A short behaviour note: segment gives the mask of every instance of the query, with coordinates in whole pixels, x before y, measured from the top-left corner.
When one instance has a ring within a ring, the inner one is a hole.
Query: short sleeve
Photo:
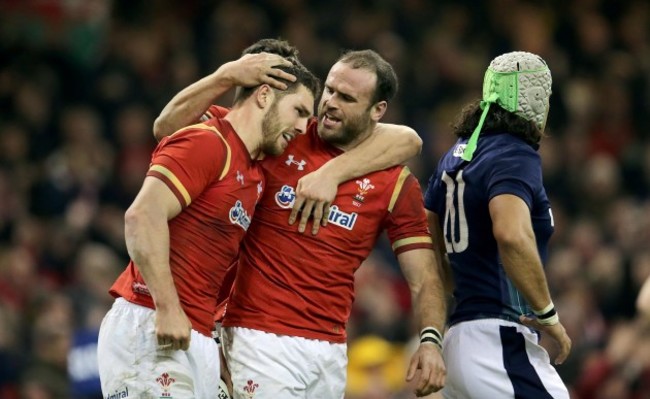
[[[426,248],[433,249],[432,240],[429,230],[426,216],[421,189],[417,179],[409,172],[407,168],[404,168],[394,189],[389,207],[389,213],[385,221],[385,227],[395,255],[414,249]]]
[[[230,149],[226,141],[215,128],[205,129],[194,127],[190,127],[162,140],[154,152],[150,168],[146,175],[158,178],[168,186],[177,197],[183,208],[189,206],[191,202],[203,192],[205,188],[215,180],[219,180],[224,170],[226,170],[230,161]]]
[[[430,176],[424,198],[424,205],[426,209],[433,211],[435,208],[435,186],[437,181],[436,177],[437,171]]]
[[[489,199],[502,194],[511,194],[520,197],[531,209],[535,195],[536,187],[542,186],[541,160],[538,153],[529,146],[524,147],[516,147],[506,150],[495,159],[495,163],[491,172],[488,178],[487,189]]]

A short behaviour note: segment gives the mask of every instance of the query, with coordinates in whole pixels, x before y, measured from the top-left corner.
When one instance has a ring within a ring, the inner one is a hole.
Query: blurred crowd
[[[98,398],[92,343],[102,317],[113,301],[106,290],[128,262],[123,235],[123,214],[141,186],[154,145],[152,121],[177,91],[232,59],[260,37],[282,37],[298,47],[303,62],[323,79],[343,48],[375,48],[395,66],[401,87],[384,120],[414,126],[424,141],[423,153],[409,165],[424,186],[440,157],[454,141],[450,125],[463,104],[479,97],[484,70],[494,56],[513,49],[539,53],[549,64],[554,77],[548,133],[541,147],[546,184],[556,221],[547,273],[557,308],[575,346],[567,362],[557,368],[576,399],[650,399],[650,323],[635,315],[634,300],[644,279],[650,275],[650,2],[643,0],[466,1],[457,0],[233,0],[213,1],[191,0],[0,0],[0,397],[10,399]],[[410,294],[384,238],[357,274],[356,301],[349,329],[349,399],[394,399],[414,397],[404,379],[414,332],[409,318]],[[229,105],[228,96],[219,103]]]

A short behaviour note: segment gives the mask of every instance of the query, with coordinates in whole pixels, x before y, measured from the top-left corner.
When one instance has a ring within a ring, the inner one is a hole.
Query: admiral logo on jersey
[[[348,230],[352,230],[356,222],[358,215],[356,212],[351,213],[347,213],[343,211],[339,210],[339,206],[334,205],[330,207],[330,211],[328,219],[329,223],[342,227]]]
[[[115,399],[128,398],[129,396],[128,386],[124,386],[124,389],[120,389],[115,391],[115,393],[111,394],[110,393],[105,396],[105,399]]]
[[[229,216],[231,223],[239,225],[241,227],[246,231],[251,223],[251,218],[243,207],[242,201],[237,200],[234,206],[230,209]]]
[[[276,193],[275,198],[276,202],[280,207],[284,209],[288,209],[292,207],[295,200],[296,194],[294,188],[288,185],[283,185],[279,192]]]

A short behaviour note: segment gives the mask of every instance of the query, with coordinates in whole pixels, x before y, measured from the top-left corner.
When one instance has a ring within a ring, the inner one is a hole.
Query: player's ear
[[[261,84],[258,88],[255,93],[256,98],[256,102],[261,109],[265,109],[273,103],[275,94],[274,90],[270,86],[266,84]]]
[[[375,122],[377,122],[382,118],[386,111],[387,107],[387,102],[385,101],[380,101],[374,104],[373,104],[370,110],[370,115],[371,119]]]

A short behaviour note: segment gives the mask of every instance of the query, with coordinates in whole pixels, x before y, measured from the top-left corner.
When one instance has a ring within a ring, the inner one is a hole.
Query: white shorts
[[[119,297],[104,318],[99,332],[98,349],[98,359],[102,393],[104,398],[199,398],[214,399],[217,394],[220,375],[219,360],[219,348],[213,339],[192,330],[190,345],[188,351],[159,350],[155,333],[155,313],[152,309],[131,303]]]
[[[262,331],[237,327],[228,327],[223,329],[222,341],[225,356],[232,378],[234,399],[276,399],[280,398],[285,399],[342,399],[344,395],[347,369],[347,345],[325,341],[267,333]]]
[[[443,354],[447,371],[446,383],[442,392],[445,399],[471,398],[476,399],[495,398],[570,399],[567,389],[553,366],[545,349],[538,344],[538,336],[528,328],[517,323],[498,319],[481,319],[459,323],[451,327],[444,337]]]

